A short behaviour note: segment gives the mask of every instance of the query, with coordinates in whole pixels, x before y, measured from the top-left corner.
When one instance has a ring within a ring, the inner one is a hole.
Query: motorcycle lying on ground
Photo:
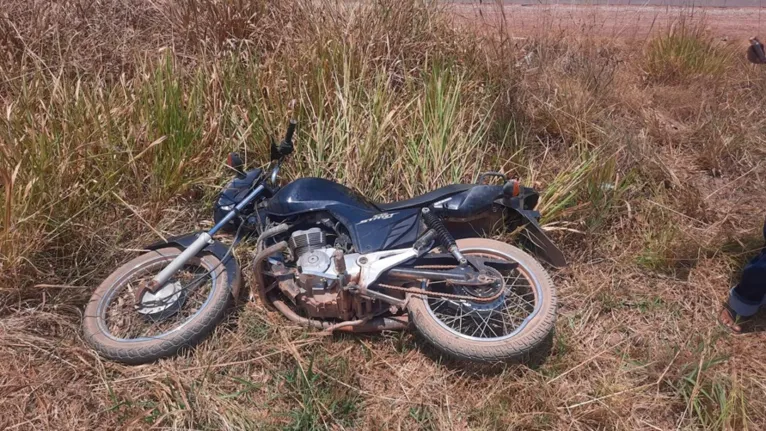
[[[551,279],[541,264],[525,251],[504,242],[483,238],[500,228],[521,232],[520,239],[553,266],[564,266],[564,257],[538,225],[538,193],[494,171],[480,175],[477,183],[450,185],[408,200],[376,204],[343,185],[321,178],[300,178],[280,188],[276,183],[281,164],[292,151],[296,122],[291,119],[285,139],[279,146],[272,143],[271,173],[259,169],[245,170],[237,153],[230,153],[228,163],[237,175],[221,192],[215,207],[215,225],[211,230],[173,238],[145,247],[148,251],[116,269],[95,291],[86,308],[83,322],[85,339],[102,357],[135,365],[170,356],[203,340],[222,319],[242,285],[240,267],[231,251],[242,242],[254,242],[256,255],[252,264],[255,295],[267,308],[276,309],[294,323],[327,331],[364,332],[404,329],[411,325],[427,341],[443,353],[460,360],[487,362],[523,360],[551,336],[555,324],[556,296]],[[234,233],[230,246],[212,238],[217,232]],[[503,185],[486,184],[490,178],[501,178]]]

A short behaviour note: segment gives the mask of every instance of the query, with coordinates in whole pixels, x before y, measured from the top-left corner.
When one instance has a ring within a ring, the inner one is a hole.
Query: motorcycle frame
[[[227,272],[229,266],[238,267],[231,271],[233,277],[239,277],[238,265],[231,255],[230,250],[219,256],[224,245],[214,240],[213,236],[239,215],[253,202],[266,191],[265,179],[269,178],[274,184],[281,166],[282,158],[278,158],[268,177],[263,176],[257,179],[255,188],[249,193],[208,231],[175,238],[174,243],[185,250],[153,278],[147,287],[149,291],[154,292],[167,283],[169,279],[193,257],[210,246],[218,244],[211,249],[219,259],[227,261]],[[566,261],[562,253],[545,234],[537,221],[540,214],[536,211],[525,209],[525,201],[530,198],[536,201],[536,191],[524,188],[525,196],[498,199],[493,203],[513,211],[521,217],[525,225],[523,235],[543,259],[557,267],[566,266]],[[365,290],[379,278],[382,274],[390,269],[422,254],[417,247],[379,251],[362,254],[359,258],[358,263],[361,269],[358,286]],[[480,175],[478,183],[482,183],[486,176],[499,176],[505,178],[503,174],[488,172]],[[150,245],[147,249],[156,249],[167,245],[170,241]]]

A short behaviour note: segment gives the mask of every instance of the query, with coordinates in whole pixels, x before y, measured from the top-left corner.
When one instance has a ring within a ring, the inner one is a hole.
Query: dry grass
[[[744,48],[714,42],[697,26],[676,27],[638,48],[635,42],[588,37],[509,39],[505,28],[480,34],[452,27],[448,14],[437,6],[411,1],[378,1],[366,6],[304,1],[230,0],[161,1],[121,0],[43,2],[6,0],[0,10],[0,169],[4,207],[0,237],[0,393],[3,429],[157,428],[234,429],[761,429],[766,427],[762,333],[731,339],[715,324],[715,314],[743,263],[758,246],[766,192],[763,187],[766,71],[744,63]],[[299,142],[287,177],[309,174],[336,178],[379,200],[401,198],[446,183],[471,180],[479,170],[501,168],[545,189],[542,204],[547,224],[573,264],[555,275],[562,304],[553,354],[539,369],[509,368],[496,375],[474,376],[439,362],[409,333],[361,337],[324,337],[295,327],[256,304],[248,305],[192,354],[135,368],[102,361],[83,345],[79,328],[82,308],[94,285],[154,234],[147,223],[164,235],[209,225],[209,202],[226,177],[223,153],[238,148],[252,164],[264,163],[269,135],[282,131],[288,100],[298,99]]]

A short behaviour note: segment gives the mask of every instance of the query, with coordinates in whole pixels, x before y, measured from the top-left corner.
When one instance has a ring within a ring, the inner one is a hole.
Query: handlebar
[[[288,126],[288,127],[285,138],[285,142],[289,143],[290,145],[292,142],[294,133],[296,128],[297,122],[295,119],[290,119]]]
[[[276,180],[283,158],[293,152],[293,138],[296,128],[297,120],[290,118],[285,138],[277,147],[272,141],[272,161],[275,163],[269,178],[272,184],[276,184]]]
[[[272,154],[271,156],[272,160],[279,160],[293,152],[293,138],[296,128],[297,122],[292,118],[289,122],[286,135],[284,140],[277,146],[272,142]]]

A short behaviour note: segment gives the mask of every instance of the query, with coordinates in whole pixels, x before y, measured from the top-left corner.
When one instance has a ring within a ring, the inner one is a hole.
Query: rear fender
[[[202,252],[212,254],[218,258],[224,267],[227,274],[227,278],[230,282],[232,296],[237,300],[241,285],[241,272],[237,261],[229,250],[230,247],[218,241],[214,240],[211,244],[204,248]],[[145,246],[144,249],[151,250],[155,250],[166,247],[174,246],[185,249],[197,239],[198,233],[189,234],[167,238],[167,241],[161,241]]]
[[[511,198],[503,198],[495,201],[496,204],[504,206],[507,210],[516,214],[521,218],[520,223],[526,225],[521,234],[534,249],[539,256],[552,265],[556,267],[563,267],[567,265],[566,260],[562,252],[545,233],[539,224],[540,213],[532,208],[536,206],[538,199],[538,194],[532,189],[525,187],[521,195]]]

